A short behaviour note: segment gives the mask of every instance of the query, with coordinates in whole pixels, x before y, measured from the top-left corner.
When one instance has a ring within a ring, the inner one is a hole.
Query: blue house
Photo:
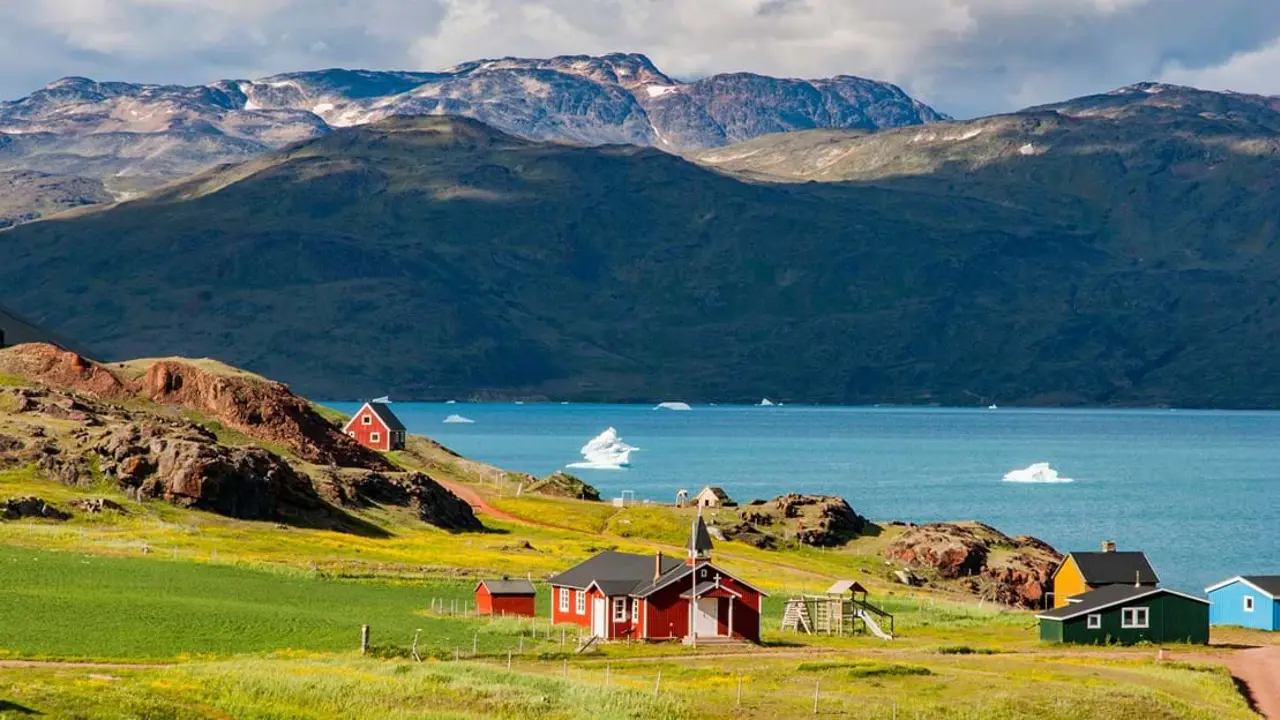
[[[1210,620],[1212,625],[1238,626],[1269,631],[1280,631],[1280,576],[1237,576],[1205,589],[1211,603]]]

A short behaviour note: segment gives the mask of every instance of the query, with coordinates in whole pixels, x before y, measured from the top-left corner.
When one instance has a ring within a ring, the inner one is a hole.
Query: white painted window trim
[[[631,619],[633,623],[638,623],[640,619],[640,602],[638,598],[633,598],[631,602]]]
[[[1146,607],[1122,608],[1122,623],[1121,625],[1123,629],[1145,629],[1149,628],[1149,609]],[[1141,620],[1138,619],[1140,614]]]
[[[362,424],[367,426],[368,425],[372,425],[372,418],[369,414],[362,415]]]
[[[1094,630],[1102,628],[1102,614],[1089,614],[1087,617],[1087,629]]]
[[[576,591],[575,608],[575,614],[582,615],[586,614],[586,592],[579,590]]]
[[[372,432],[370,435],[370,442],[377,443],[381,442],[381,437],[380,433],[376,432]]]
[[[559,609],[561,613],[569,613],[570,598],[569,600],[570,592],[568,588],[561,588],[559,591]]]
[[[1255,611],[1256,601],[1254,596],[1250,595],[1245,595],[1243,598],[1243,611],[1251,613]]]
[[[627,599],[622,597],[613,598],[613,620],[615,623],[627,621]]]

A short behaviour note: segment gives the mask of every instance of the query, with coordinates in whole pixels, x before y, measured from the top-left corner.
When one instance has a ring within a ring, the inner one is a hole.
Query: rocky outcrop
[[[470,505],[423,473],[347,472],[332,472],[323,487],[327,500],[351,508],[363,508],[378,504],[410,508],[422,522],[451,531],[476,531],[484,529]]]
[[[57,508],[40,498],[33,496],[11,497],[0,504],[0,519],[6,520],[33,519],[47,519],[61,521],[70,519],[71,515]]]
[[[601,497],[599,490],[574,475],[561,471],[557,471],[524,487],[524,492],[560,497],[573,498],[590,501],[600,501]]]
[[[167,360],[157,362],[150,367],[142,382],[142,392],[150,399],[160,403],[181,405],[208,415],[220,422],[258,439],[282,445],[304,460],[318,464],[391,471],[395,467],[382,456],[358,444],[317,413],[308,402],[292,393],[285,385],[246,374],[237,375],[208,372],[188,363]]]
[[[49,344],[33,343],[0,350],[0,373],[15,375],[36,383],[107,399],[126,399],[134,394],[132,387],[103,366],[74,353]]]
[[[1011,538],[983,523],[937,523],[910,528],[884,551],[886,559],[900,563],[911,569],[924,571],[941,580],[961,580],[968,590],[996,602],[1020,607],[1039,608],[1049,587],[1052,573],[1062,559],[1062,555],[1041,540],[1025,536]]]
[[[788,539],[806,545],[821,547],[835,547],[856,538],[873,527],[866,519],[853,510],[846,500],[836,496],[787,494],[768,501],[755,501],[741,511],[738,523],[721,530],[726,538],[747,542],[758,547],[774,547],[780,539]]]
[[[132,496],[142,499],[161,499],[179,506],[205,510],[241,519],[264,520],[288,520],[309,512],[324,512],[328,506],[320,499],[307,479],[301,476],[283,459],[261,448],[239,448],[220,445],[212,435],[194,425],[179,430],[134,424],[117,426],[103,437],[91,450],[97,454],[101,471]]]

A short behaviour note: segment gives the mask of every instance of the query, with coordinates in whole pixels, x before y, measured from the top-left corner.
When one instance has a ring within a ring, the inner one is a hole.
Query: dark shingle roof
[[[486,579],[480,581],[480,584],[485,586],[492,595],[532,595],[536,594],[534,585],[528,580],[510,580],[506,579],[498,580],[492,580]]]
[[[1135,581],[1144,584],[1159,584],[1159,579],[1143,552],[1073,552],[1068,556],[1074,559],[1087,584],[1097,586],[1117,584],[1133,585]]]
[[[1209,604],[1207,600],[1187,595],[1163,588],[1157,588],[1146,586],[1120,585],[1109,585],[1075,597],[1074,601],[1063,607],[1038,614],[1037,618],[1056,620],[1065,620],[1070,619],[1148,597],[1164,594],[1177,595],[1198,602]]]
[[[653,581],[655,568],[655,556],[605,551],[550,579],[550,583],[556,586],[585,589],[593,582],[598,582],[607,593],[614,592],[605,588],[606,582],[610,588],[618,588],[625,582],[629,583],[626,589],[615,594],[627,594],[636,587],[649,585]],[[662,568],[664,575],[684,567],[684,562],[676,558],[662,556]]]
[[[1243,576],[1242,579],[1253,585],[1274,597],[1280,597],[1280,576]]]
[[[369,406],[371,409],[387,427],[388,431],[405,432],[406,428],[390,408],[384,403],[370,402]]]

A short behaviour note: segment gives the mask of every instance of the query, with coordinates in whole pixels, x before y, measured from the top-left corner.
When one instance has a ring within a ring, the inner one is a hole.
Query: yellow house
[[[1117,585],[1156,587],[1159,583],[1159,579],[1143,552],[1117,552],[1115,542],[1105,542],[1101,552],[1074,552],[1067,555],[1054,572],[1052,578],[1053,608],[1060,608],[1068,605],[1072,598],[1102,587]]]

